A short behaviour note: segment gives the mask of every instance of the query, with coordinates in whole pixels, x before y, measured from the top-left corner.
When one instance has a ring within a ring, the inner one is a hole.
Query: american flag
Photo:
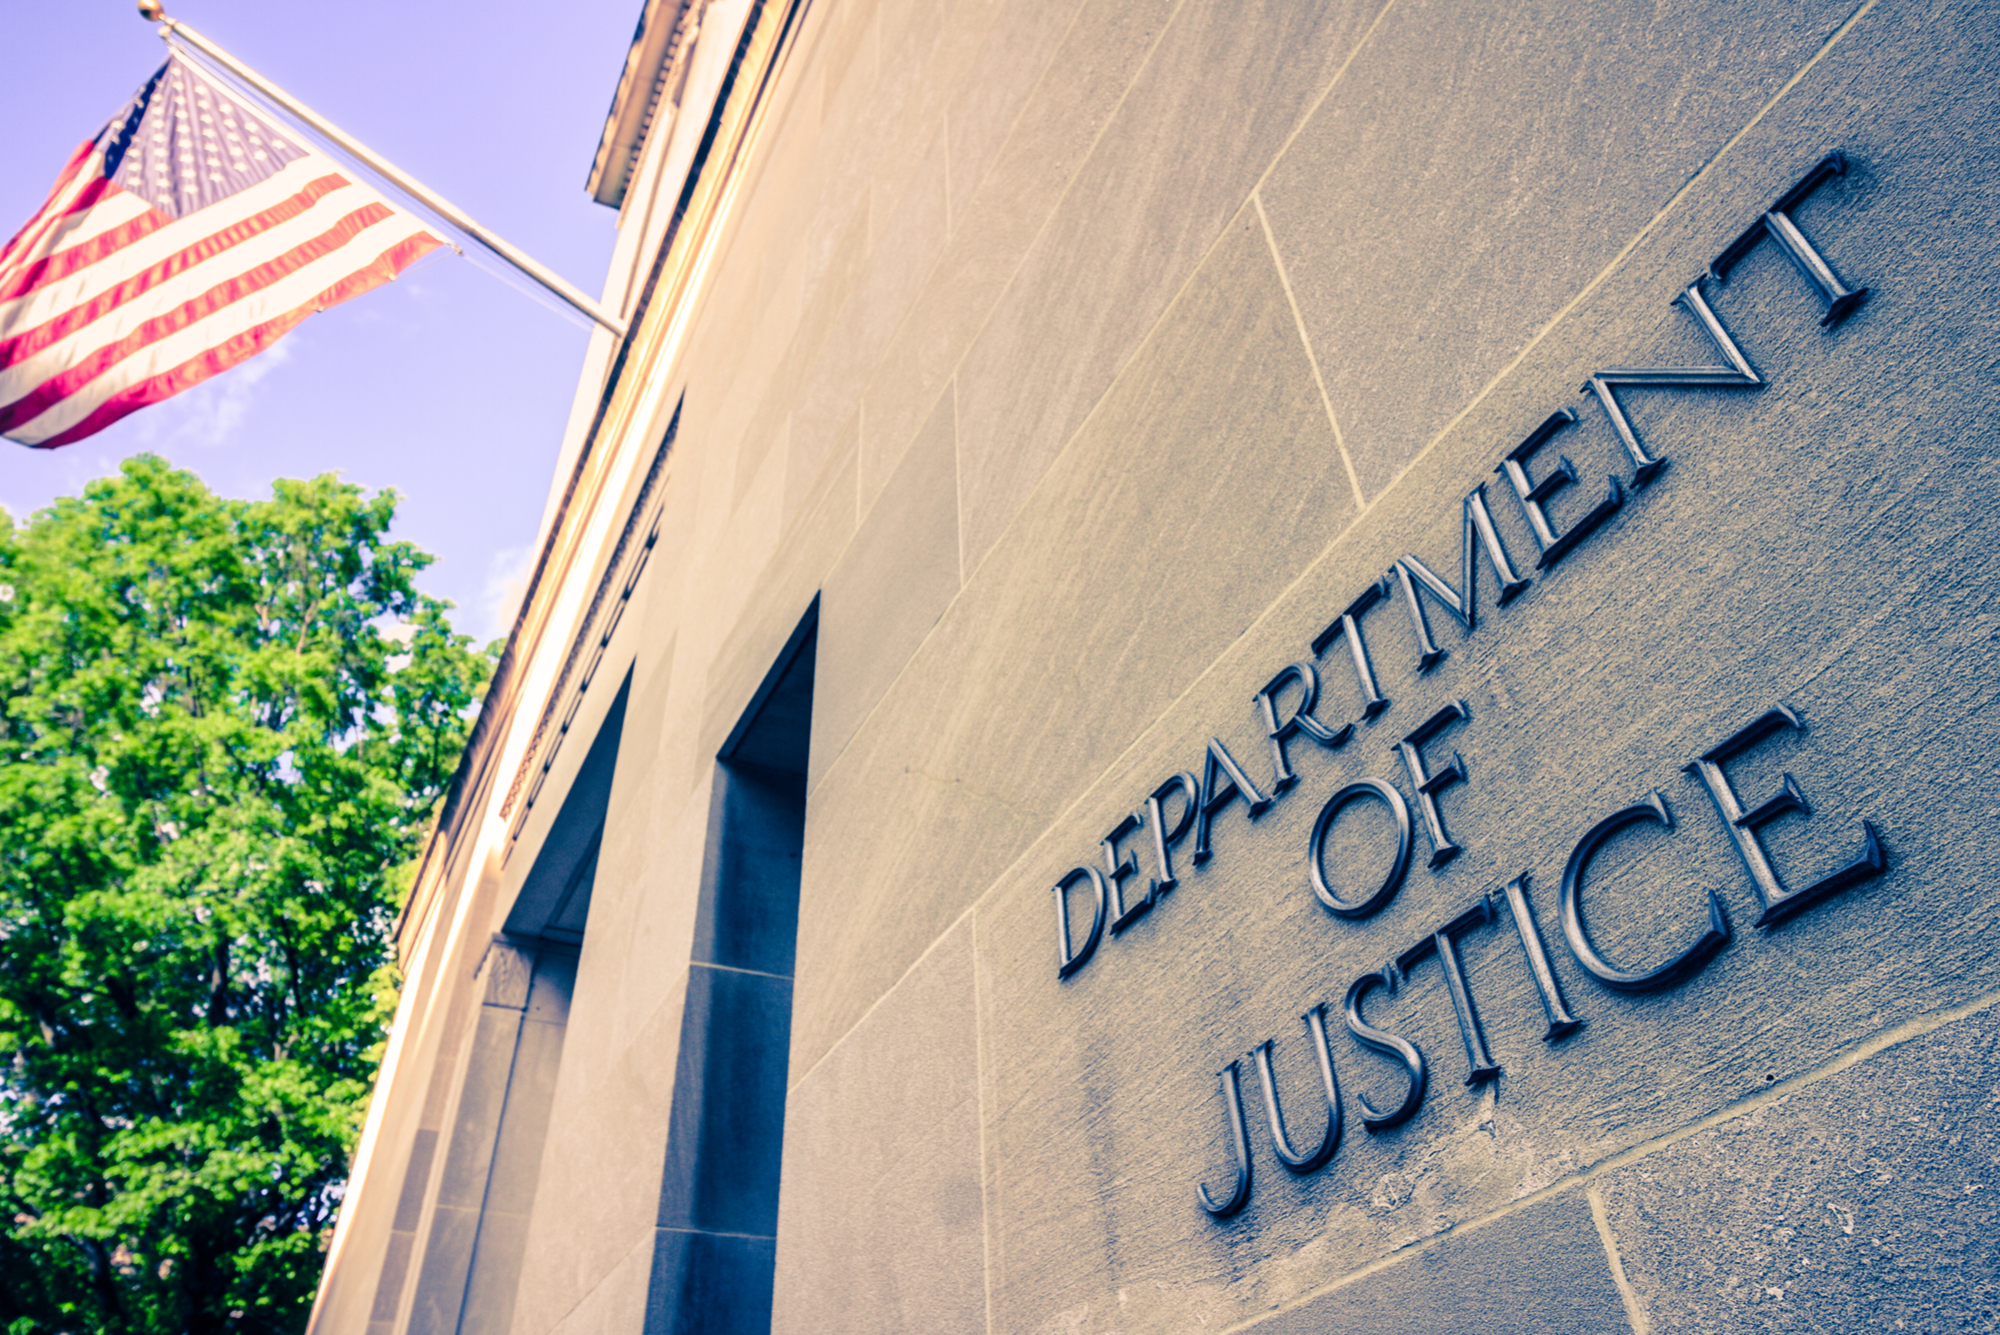
[[[134,410],[181,392],[268,347],[306,317],[388,281],[443,242],[316,152],[262,117],[176,52],[116,117],[72,155],[46,202],[0,253],[0,436],[41,449],[66,445],[101,430]]]

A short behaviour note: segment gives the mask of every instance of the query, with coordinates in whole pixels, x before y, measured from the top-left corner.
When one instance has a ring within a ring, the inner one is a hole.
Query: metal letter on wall
[[[1543,507],[1556,493],[1577,481],[1577,469],[1567,457],[1560,457],[1555,469],[1537,481],[1526,472],[1527,462],[1560,430],[1578,420],[1573,409],[1563,408],[1549,416],[1502,460],[1495,471],[1504,475],[1514,489],[1540,550],[1536,566],[1543,570],[1557,563],[1578,543],[1624,505],[1623,489],[1616,477],[1610,477],[1607,497],[1558,535]]]
[[[1319,694],[1318,674],[1312,663],[1302,661],[1291,664],[1277,673],[1255,698],[1265,722],[1273,757],[1274,778],[1273,794],[1282,794],[1298,781],[1290,765],[1287,743],[1294,734],[1301,733],[1325,748],[1338,749],[1353,736],[1354,725],[1349,723],[1336,730],[1329,730],[1313,713]],[[1280,723],[1275,699],[1285,687],[1295,681],[1300,687],[1300,698],[1291,715]]]
[[[1418,672],[1428,672],[1447,655],[1434,642],[1419,591],[1428,592],[1470,635],[1477,626],[1476,599],[1478,552],[1483,548],[1499,582],[1495,603],[1503,607],[1527,588],[1531,581],[1516,574],[1487,508],[1483,482],[1465,497],[1462,508],[1461,571],[1462,593],[1454,589],[1414,555],[1405,554],[1392,565],[1389,574],[1395,578],[1404,596],[1419,651]]]
[[[1363,974],[1350,985],[1344,1002],[1346,1022],[1350,1031],[1364,1046],[1394,1058],[1407,1073],[1407,1087],[1400,1105],[1386,1112],[1377,1111],[1363,1094],[1356,1095],[1362,1111],[1364,1127],[1372,1133],[1394,1128],[1414,1115],[1422,1101],[1427,1083],[1427,1066],[1421,1050],[1407,1039],[1369,1024],[1361,1012],[1361,1004],[1367,993],[1379,985],[1393,994],[1397,986],[1398,973],[1393,967]]]
[[[1211,858],[1210,834],[1213,817],[1230,802],[1240,797],[1246,804],[1246,815],[1254,820],[1270,807],[1272,799],[1261,792],[1219,738],[1211,738],[1204,763],[1201,800],[1195,817],[1195,846],[1191,857],[1198,866]]]
[[[1701,936],[1684,951],[1650,970],[1626,971],[1607,960],[1592,944],[1585,929],[1581,900],[1585,874],[1598,849],[1614,833],[1634,822],[1651,821],[1671,830],[1675,823],[1662,795],[1656,791],[1644,802],[1623,809],[1602,820],[1581,839],[1569,857],[1562,880],[1561,920],[1570,949],[1584,969],[1608,987],[1625,991],[1644,991],[1674,985],[1690,977],[1730,939],[1730,929],[1720,901],[1713,890],[1707,892],[1708,924]]]
[[[1247,1133],[1239,1083],[1239,1063],[1233,1059],[1218,1077],[1232,1146],[1235,1175],[1231,1192],[1219,1203],[1212,1197],[1205,1183],[1197,1183],[1197,1198],[1202,1208],[1215,1218],[1227,1218],[1239,1212],[1248,1203],[1252,1185],[1252,1172],[1247,1140]]]
[[[1406,877],[1413,844],[1413,833],[1409,809],[1395,786],[1368,778],[1339,789],[1322,807],[1310,834],[1308,865],[1315,895],[1327,910],[1340,917],[1355,919],[1371,916],[1391,900]],[[1348,804],[1368,797],[1386,804],[1397,825],[1397,850],[1387,874],[1373,893],[1358,901],[1345,900],[1335,893],[1325,876],[1324,845],[1336,817]]]
[[[1524,873],[1506,884],[1501,894],[1515,925],[1529,969],[1544,1008],[1548,1025],[1543,1037],[1545,1042],[1552,1042],[1567,1036],[1582,1027],[1582,1022],[1569,1015],[1560,987],[1549,961],[1526,897],[1528,874]]]
[[[1835,325],[1860,306],[1870,291],[1867,287],[1848,290],[1826,260],[1799,229],[1790,214],[1825,182],[1846,172],[1847,164],[1843,154],[1836,150],[1825,157],[1711,263],[1708,274],[1723,284],[1737,263],[1766,236],[1771,237],[1828,306],[1821,326]]]
[[[1449,764],[1434,773],[1429,770],[1421,749],[1452,723],[1469,719],[1469,711],[1464,701],[1455,701],[1439,710],[1397,744],[1395,750],[1401,759],[1417,793],[1418,805],[1432,849],[1429,862],[1432,868],[1441,867],[1463,851],[1450,837],[1436,802],[1436,795],[1446,787],[1465,781],[1463,757],[1455,752]]]
[[[1690,313],[1727,365],[1694,367],[1610,367],[1595,373],[1583,387],[1581,392],[1595,395],[1635,466],[1634,482],[1643,486],[1655,477],[1668,461],[1653,457],[1645,450],[1613,390],[1620,386],[1651,388],[1762,388],[1764,383],[1706,301],[1702,289],[1703,279],[1695,280],[1673,302]]]
[[[1377,602],[1388,596],[1387,579],[1378,579],[1353,600],[1347,608],[1311,642],[1314,655],[1324,655],[1336,639],[1346,640],[1363,703],[1362,720],[1372,720],[1389,707],[1390,701],[1381,694],[1360,622],[1361,616]]]
[[[1155,903],[1177,886],[1178,881],[1173,868],[1171,850],[1192,828],[1201,799],[1200,782],[1193,774],[1183,771],[1164,782],[1149,795],[1146,805],[1146,819],[1152,830],[1158,870],[1149,887],[1148,900]],[[1181,795],[1182,807],[1175,821],[1169,826],[1164,817],[1164,804],[1168,797],[1177,792]]]
[[[1154,901],[1150,891],[1129,907],[1124,902],[1124,882],[1138,874],[1137,858],[1130,852],[1120,853],[1120,841],[1140,828],[1144,819],[1141,813],[1135,812],[1125,816],[1101,842],[1105,863],[1105,873],[1108,883],[1111,913],[1110,929],[1114,935],[1121,933],[1149,911]]]
[[[1301,1174],[1315,1171],[1331,1160],[1339,1145],[1343,1124],[1339,1090],[1324,1022],[1324,1003],[1312,1007],[1301,1017],[1311,1039],[1329,1108],[1327,1124],[1319,1145],[1302,1154],[1292,1146],[1279,1105],[1270,1053],[1275,1040],[1268,1039],[1257,1046],[1252,1055],[1258,1070],[1268,1120],[1277,1156],[1288,1170]]]
[[[1469,1087],[1500,1075],[1501,1070],[1488,1051],[1456,944],[1458,937],[1475,926],[1489,925],[1494,917],[1490,901],[1483,896],[1465,910],[1404,951],[1395,961],[1396,972],[1406,977],[1412,966],[1433,953],[1439,960],[1470,1067],[1466,1082]]]
[[[1862,820],[1863,848],[1857,859],[1802,890],[1788,890],[1771,864],[1757,833],[1763,825],[1787,813],[1810,815],[1809,803],[1790,773],[1783,774],[1779,791],[1752,809],[1745,811],[1723,767],[1725,763],[1782,730],[1802,728],[1796,713],[1780,704],[1684,767],[1704,782],[1748,871],[1761,908],[1758,924],[1765,927],[1824,897],[1879,876],[1887,866],[1875,827],[1869,820]]]
[[[1059,979],[1068,978],[1085,965],[1094,953],[1103,935],[1107,917],[1109,895],[1105,876],[1094,867],[1080,866],[1065,874],[1053,887],[1056,908],[1059,943]],[[1092,923],[1081,947],[1073,947],[1068,906],[1069,889],[1079,881],[1086,879],[1092,884],[1094,899]]]

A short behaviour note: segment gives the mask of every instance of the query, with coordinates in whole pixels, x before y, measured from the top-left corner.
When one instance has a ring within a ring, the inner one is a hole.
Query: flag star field
[[[209,82],[173,58],[152,77],[127,109],[109,123],[96,142],[104,155],[104,176],[169,218],[179,218],[220,201],[271,176],[304,153]]]

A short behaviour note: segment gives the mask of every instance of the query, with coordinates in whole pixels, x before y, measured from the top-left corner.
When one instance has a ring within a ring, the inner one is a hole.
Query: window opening
[[[793,635],[718,755],[675,1078],[646,1325],[647,1335],[766,1335],[770,1321],[782,1141],[816,639],[816,603]]]

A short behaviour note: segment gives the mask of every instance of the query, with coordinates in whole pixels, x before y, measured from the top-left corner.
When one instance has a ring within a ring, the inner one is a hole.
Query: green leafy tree
[[[395,997],[389,932],[407,869],[459,755],[492,661],[449,630],[445,604],[418,593],[412,581],[431,558],[387,537],[396,499],[323,478],[277,484],[269,501],[228,501],[157,458],[143,457],[17,527],[0,514],[0,1062],[0,1329],[28,1332],[175,1332],[303,1328]]]

